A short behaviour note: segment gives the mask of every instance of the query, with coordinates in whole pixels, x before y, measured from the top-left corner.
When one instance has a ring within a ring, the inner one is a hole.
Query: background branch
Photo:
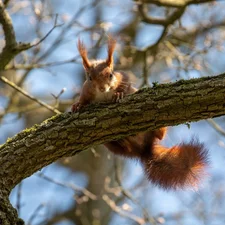
[[[56,15],[54,23],[54,25],[47,34],[36,43],[35,44],[25,43],[17,43],[15,34],[11,18],[10,17],[6,10],[4,5],[1,0],[0,3],[0,22],[2,25],[5,37],[5,46],[2,51],[0,55],[0,70],[3,70],[8,63],[19,53],[30,48],[37,46],[49,36],[55,28],[60,26],[62,25],[57,24],[57,15]],[[8,2],[5,3],[8,4]]]
[[[154,4],[158,6],[173,7],[179,8],[182,7],[187,6],[193,4],[202,4],[212,2],[217,2],[214,0],[142,0],[142,3],[145,3]],[[218,1],[222,1],[224,0],[220,0]]]
[[[29,94],[21,88],[17,86],[17,85],[10,81],[6,78],[4,76],[0,76],[0,80],[16,90],[28,98],[32,100],[42,106],[54,113],[58,114],[62,113],[60,111],[49,105],[36,98]],[[0,117],[1,119],[1,115]]]

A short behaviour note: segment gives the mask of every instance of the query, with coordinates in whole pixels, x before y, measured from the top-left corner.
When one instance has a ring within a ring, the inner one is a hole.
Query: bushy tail
[[[145,153],[141,160],[143,163],[145,172],[148,178],[152,183],[165,189],[182,189],[190,187],[196,189],[201,179],[205,174],[205,168],[208,163],[208,152],[204,146],[204,145],[193,139],[190,143],[183,143],[177,146],[171,147],[173,148],[168,148],[152,143],[152,146],[144,146],[148,148],[148,149],[145,149]],[[151,148],[150,153],[149,151],[149,147]],[[148,151],[148,157],[146,154]]]

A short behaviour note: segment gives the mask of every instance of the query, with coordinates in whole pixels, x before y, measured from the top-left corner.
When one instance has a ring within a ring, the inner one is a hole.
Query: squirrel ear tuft
[[[85,46],[81,40],[79,38],[78,40],[77,47],[79,51],[81,57],[82,57],[84,69],[87,71],[90,69],[90,63],[87,56],[87,52]]]
[[[115,49],[116,44],[116,40],[114,39],[110,36],[108,40],[108,57],[106,61],[107,65],[111,68],[113,68],[113,53]]]

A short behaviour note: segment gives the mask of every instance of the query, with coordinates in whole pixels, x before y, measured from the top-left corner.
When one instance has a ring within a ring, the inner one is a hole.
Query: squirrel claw
[[[81,108],[82,107],[81,103],[77,102],[78,103],[74,103],[71,108],[71,111],[75,113],[76,112],[78,112]]]
[[[118,102],[124,98],[124,92],[115,92],[113,96],[113,102]]]

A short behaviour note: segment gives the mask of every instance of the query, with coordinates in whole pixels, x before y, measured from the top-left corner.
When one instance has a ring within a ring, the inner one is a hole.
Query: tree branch
[[[35,44],[27,43],[17,43],[16,40],[15,32],[13,26],[12,21],[8,13],[5,8],[4,3],[3,5],[2,0],[0,0],[0,24],[2,24],[3,29],[5,37],[5,46],[0,54],[0,70],[3,70],[10,61],[19,53],[25,50],[29,49],[38,45],[48,37],[52,32],[55,28],[61,26],[60,24],[57,24],[57,16],[56,16],[53,28],[40,40],[36,43]],[[7,5],[8,1],[6,1]]]
[[[218,1],[214,0],[142,0],[142,3],[145,3],[154,4],[158,6],[170,7],[174,7],[178,8],[187,6],[193,4],[200,4],[214,2],[225,1],[223,0],[216,0]],[[139,1],[137,0],[136,0],[134,1]]]
[[[4,0],[4,4],[5,8],[7,7],[10,1],[11,0]]]
[[[1,0],[0,1],[0,22],[2,25],[3,30],[5,35],[5,47],[4,47],[2,52],[0,55],[0,59],[1,63],[0,64],[0,68],[4,68],[4,64],[5,66],[8,62],[8,51],[15,48],[17,44],[16,41],[15,33],[13,27],[12,22],[10,17],[5,9],[4,5]],[[10,58],[11,60],[11,57]]]
[[[181,18],[181,17],[185,11],[186,7],[181,7],[179,8],[169,16],[166,18],[156,18],[148,16],[147,13],[146,8],[144,4],[138,4],[138,9],[140,14],[142,18],[142,21],[151,24],[156,24],[161,25],[166,27],[173,23],[177,20]]]
[[[64,156],[72,156],[79,152],[92,146],[101,144],[114,139],[117,139],[143,131],[147,129],[157,129],[164,126],[172,126],[187,122],[220,116],[225,114],[225,73],[219,76],[187,80],[182,80],[175,83],[156,85],[155,87],[143,89],[136,93],[125,98],[120,104],[98,105],[92,105],[88,106],[79,113],[72,114],[66,113],[53,117],[45,121],[41,124],[25,130],[6,142],[5,144],[0,147],[0,163],[1,167],[0,174],[1,179],[0,186],[4,185],[10,190],[23,179],[31,175],[38,170]]]
[[[5,46],[0,54],[0,70],[4,69],[5,66],[20,52],[29,48],[30,48],[30,44],[21,43],[17,44],[14,30],[13,26],[12,21],[8,13],[5,8],[4,3],[3,5],[2,0],[0,0],[0,22],[2,25],[5,37]]]
[[[18,92],[22,94],[33,101],[44,107],[50,111],[57,114],[60,114],[61,112],[55,108],[47,104],[31,95],[21,88],[14,83],[10,81],[5,77],[4,76],[0,76],[0,80],[11,87],[18,91]],[[1,119],[1,114],[0,117]]]
[[[46,166],[62,157],[74,155],[92,146],[98,145],[112,140],[119,139],[151,128],[151,130],[166,126],[172,126],[187,122],[216,117],[225,115],[225,73],[218,76],[187,80],[182,80],[175,83],[156,85],[152,88],[143,89],[136,93],[125,98],[121,103],[90,105],[79,112],[74,114],[66,113],[55,116],[45,121],[41,125],[36,125],[19,133],[0,147],[0,163],[1,167],[0,174],[0,201],[1,199],[1,190],[9,194],[13,187],[25,178],[31,175],[38,170]],[[8,214],[8,205],[5,209],[0,207],[0,222],[3,217]],[[15,225],[22,224],[20,220],[17,221],[3,224]],[[13,212],[13,208],[11,208],[9,212]],[[5,197],[4,201],[8,201]]]

